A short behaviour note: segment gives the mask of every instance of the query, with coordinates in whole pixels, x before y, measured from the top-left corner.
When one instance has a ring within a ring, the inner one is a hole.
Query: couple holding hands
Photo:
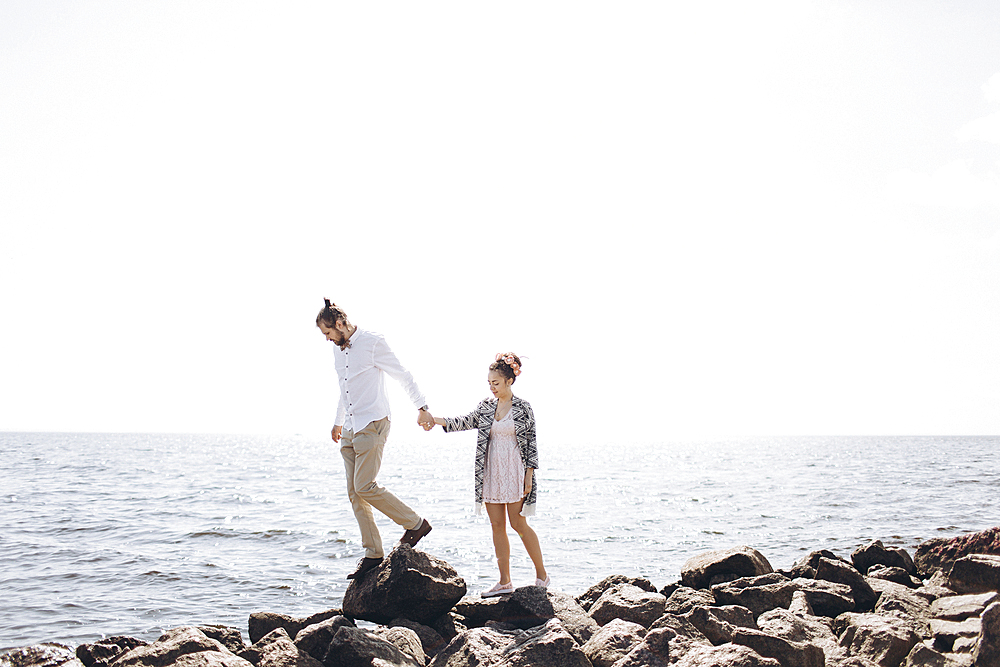
[[[366,554],[349,578],[355,579],[381,564],[384,554],[381,538],[373,517],[373,507],[406,529],[399,542],[414,546],[432,530],[431,524],[376,481],[390,426],[388,400],[385,392],[384,374],[398,381],[419,410],[418,423],[427,431],[440,424],[446,432],[478,429],[475,468],[475,491],[477,514],[484,504],[491,523],[493,540],[501,580],[481,596],[490,597],[514,592],[510,571],[510,545],[507,534],[508,521],[520,537],[537,571],[535,585],[549,586],[538,537],[525,518],[534,514],[537,493],[534,473],[538,463],[534,418],[529,403],[512,394],[512,385],[521,371],[521,361],[514,353],[502,353],[490,364],[487,379],[493,398],[483,400],[473,412],[458,418],[437,418],[430,413],[424,397],[408,371],[399,362],[381,335],[351,324],[344,311],[325,298],[325,304],[315,322],[327,340],[333,342],[341,395],[331,439],[340,444],[345,466],[348,493],[359,527]]]

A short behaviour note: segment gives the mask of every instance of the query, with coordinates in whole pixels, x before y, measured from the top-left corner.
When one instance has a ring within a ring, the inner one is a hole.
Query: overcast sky
[[[383,333],[441,416],[467,413],[486,395],[486,366],[501,349],[527,356],[514,392],[530,401],[547,440],[646,441],[719,434],[996,434],[1000,427],[1000,8],[995,2],[379,2],[61,2],[6,0],[0,4],[0,430],[226,432],[328,434],[337,405],[333,352],[313,323],[324,296],[343,306],[356,324]],[[404,393],[392,387],[395,438],[422,437]]]

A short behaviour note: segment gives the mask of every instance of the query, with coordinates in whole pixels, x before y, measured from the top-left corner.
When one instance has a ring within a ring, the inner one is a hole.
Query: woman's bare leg
[[[506,525],[505,504],[484,503],[491,523],[493,540],[497,562],[500,572],[500,584],[507,584],[511,582],[510,565],[510,544],[507,534]]]
[[[511,503],[506,505],[507,514],[511,525],[519,535],[535,568],[537,578],[543,580],[548,577],[544,567],[542,553],[537,535],[528,523],[526,518],[520,514],[523,500],[516,503]],[[508,559],[509,557],[509,546],[508,548]]]

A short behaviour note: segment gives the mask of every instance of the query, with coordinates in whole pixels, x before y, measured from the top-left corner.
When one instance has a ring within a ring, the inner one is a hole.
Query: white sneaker
[[[514,589],[512,582],[508,582],[507,584],[501,584],[499,583],[495,585],[490,589],[481,593],[481,598],[486,598],[499,596],[513,593]]]
[[[550,585],[550,577],[546,576],[544,580],[536,578],[534,585],[546,588]]]

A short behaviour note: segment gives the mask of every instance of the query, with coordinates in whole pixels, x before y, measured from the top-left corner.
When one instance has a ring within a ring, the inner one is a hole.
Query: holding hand
[[[435,421],[430,412],[424,409],[421,409],[418,414],[418,418],[417,423],[424,428],[425,432],[430,430],[435,426]]]
[[[528,469],[525,471],[524,488],[524,498],[530,495],[532,488],[532,475],[533,469]]]

